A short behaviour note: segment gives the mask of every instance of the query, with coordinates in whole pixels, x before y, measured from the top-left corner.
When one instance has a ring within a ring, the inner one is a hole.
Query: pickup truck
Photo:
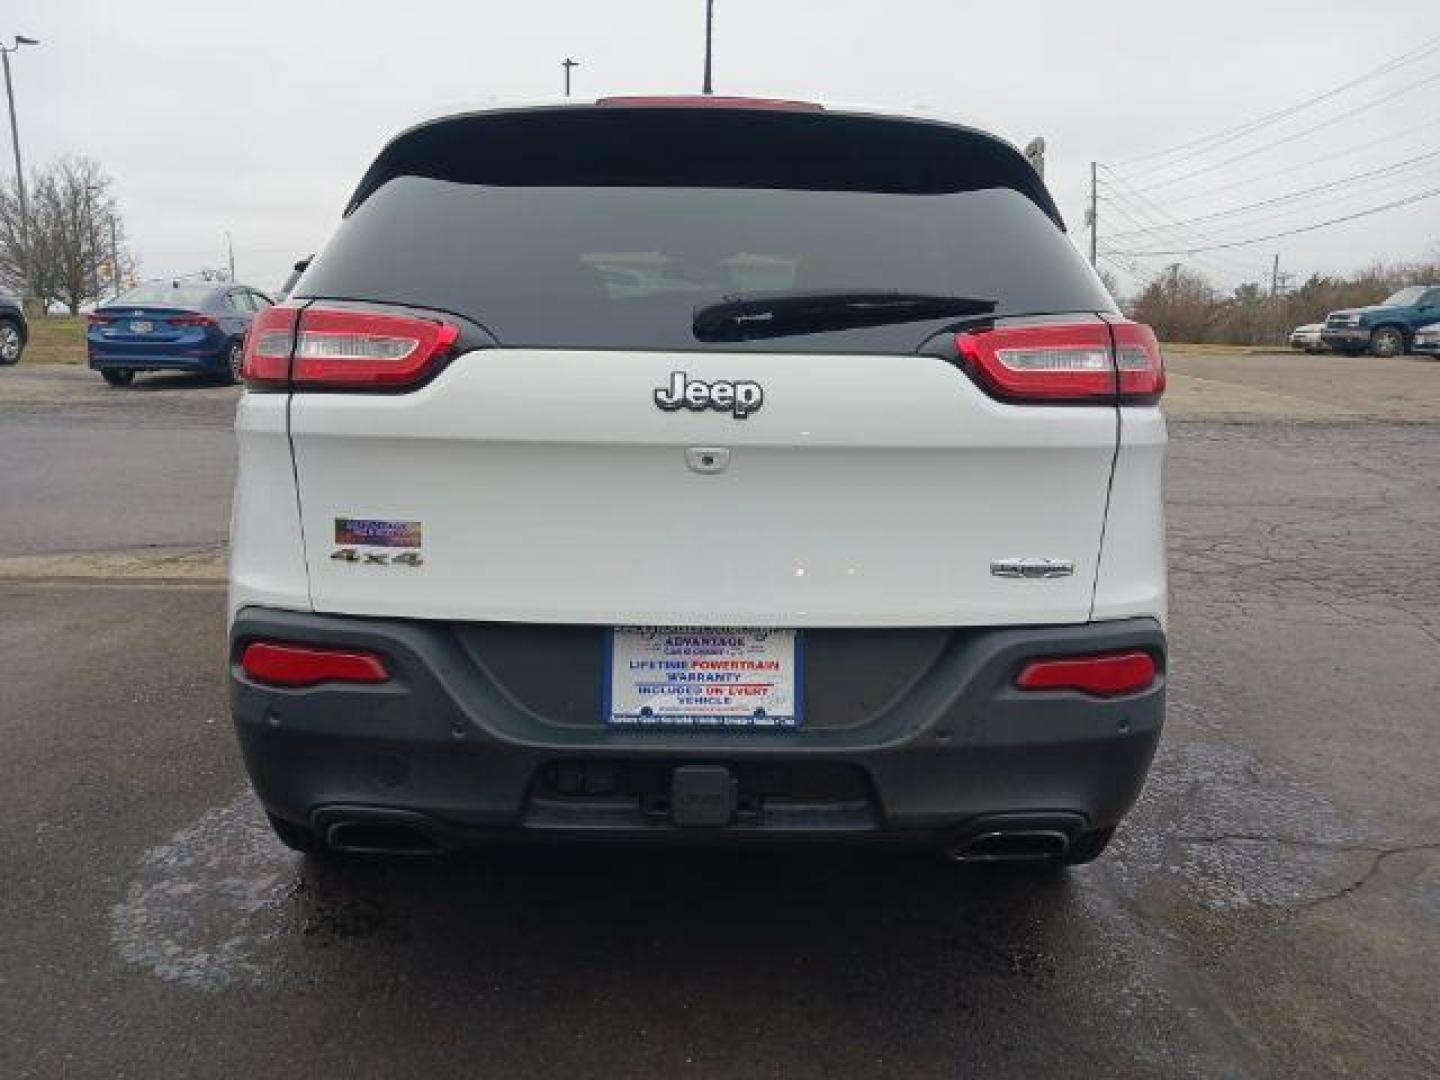
[[[28,325],[21,300],[14,296],[0,294],[0,365],[14,364],[19,360],[28,339]]]
[[[1377,357],[1397,356],[1410,351],[1415,333],[1419,328],[1440,320],[1440,285],[1415,285],[1400,289],[1378,304],[1332,312],[1327,316],[1321,336],[1325,345],[1338,352],[1353,356],[1367,350]]]

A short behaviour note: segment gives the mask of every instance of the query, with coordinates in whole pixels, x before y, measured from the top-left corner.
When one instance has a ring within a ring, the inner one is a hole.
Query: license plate
[[[153,322],[146,320],[132,320],[129,325],[130,330],[135,333],[149,333],[153,331],[154,327]]]
[[[603,718],[608,725],[634,728],[665,727],[681,728],[790,729],[799,728],[803,714],[802,648],[798,631],[791,629],[644,627],[622,627],[610,632]]]

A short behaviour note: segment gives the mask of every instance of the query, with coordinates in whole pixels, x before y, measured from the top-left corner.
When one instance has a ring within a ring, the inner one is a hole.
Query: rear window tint
[[[362,183],[348,218],[296,287],[297,295],[383,302],[451,311],[481,323],[504,345],[534,347],[911,352],[950,319],[851,329],[736,343],[702,343],[691,329],[694,309],[738,294],[798,290],[891,290],[967,296],[996,301],[996,315],[1112,310],[1111,302],[1062,231],[1048,196],[1017,152],[983,135],[945,126],[863,118],[688,113],[590,109],[588,113],[539,114],[528,124],[470,119],[421,130],[419,146],[400,141],[384,153]]]
[[[208,303],[216,291],[214,286],[157,281],[139,284],[108,303],[112,305],[127,306],[148,305],[193,307]]]

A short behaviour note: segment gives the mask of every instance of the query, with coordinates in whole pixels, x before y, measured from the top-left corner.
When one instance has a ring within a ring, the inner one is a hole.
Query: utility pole
[[[1280,274],[1279,276],[1279,264],[1280,256],[1278,252],[1273,255],[1271,279],[1271,287],[1270,294],[1272,299],[1278,295]]]
[[[564,96],[568,97],[571,96],[571,73],[573,68],[580,66],[579,62],[575,61],[571,58],[567,57],[562,63],[562,67],[564,72]]]
[[[24,246],[25,276],[27,289],[30,284],[28,270],[29,242],[28,229],[28,207],[21,158],[14,96],[9,59],[11,53],[26,45],[39,45],[39,40],[16,34],[10,47],[0,46],[0,54],[3,58],[3,66],[9,113],[19,209],[20,213],[21,239]]]
[[[1097,179],[1097,162],[1091,161],[1090,169],[1089,223],[1090,227],[1089,260],[1093,268],[1097,266],[1098,216]]]
[[[702,93],[706,95],[713,95],[712,68],[713,11],[713,0],[706,0],[706,34]]]
[[[235,274],[235,262],[232,237],[231,232],[227,230],[225,234],[226,238],[228,260],[229,280],[232,284],[236,281]]]
[[[118,251],[117,230],[115,216],[111,212],[109,220],[110,241],[112,265],[112,279],[111,284],[117,297],[121,291],[121,272]]]

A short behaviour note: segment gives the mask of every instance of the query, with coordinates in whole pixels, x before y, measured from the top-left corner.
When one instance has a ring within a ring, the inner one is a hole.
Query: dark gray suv
[[[0,365],[10,365],[18,362],[28,341],[28,325],[20,298],[10,295],[0,294]]]

